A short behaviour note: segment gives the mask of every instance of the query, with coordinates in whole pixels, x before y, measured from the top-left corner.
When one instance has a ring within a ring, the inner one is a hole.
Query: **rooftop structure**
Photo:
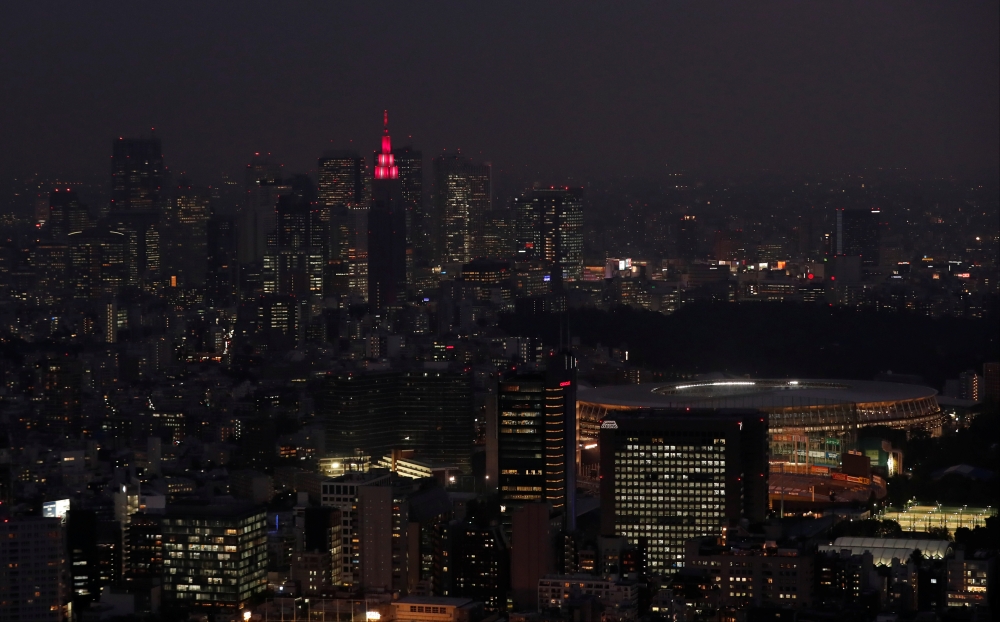
[[[618,385],[580,390],[577,401],[578,441],[582,447],[597,442],[602,421],[613,416],[616,411],[654,409],[679,411],[696,409],[703,412],[725,409],[751,409],[768,414],[772,461],[839,467],[844,452],[854,448],[857,428],[876,425],[902,429],[938,427],[943,417],[934,389],[911,384],[850,380],[833,380],[725,378],[656,384]]]
[[[839,537],[831,544],[819,545],[818,552],[839,553],[844,550],[849,550],[852,555],[860,555],[866,552],[872,553],[874,565],[885,566],[891,565],[893,558],[903,562],[909,559],[915,550],[920,550],[925,558],[940,560],[945,558],[952,552],[951,543],[946,540],[866,538],[860,537]]]

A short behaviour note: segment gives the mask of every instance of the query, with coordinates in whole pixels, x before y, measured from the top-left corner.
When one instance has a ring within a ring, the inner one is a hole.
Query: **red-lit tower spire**
[[[377,154],[374,175],[374,179],[398,179],[398,168],[394,162],[394,157],[391,151],[391,142],[388,129],[388,116],[387,111],[384,111],[384,129],[382,139],[382,148],[381,153]]]

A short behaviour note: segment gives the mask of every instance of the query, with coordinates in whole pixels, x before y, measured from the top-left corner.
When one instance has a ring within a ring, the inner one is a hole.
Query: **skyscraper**
[[[425,220],[425,213],[423,195],[423,166],[422,153],[408,145],[403,147],[393,149],[395,163],[398,167],[402,198],[406,206],[407,243],[410,248],[419,253],[426,251],[429,243],[429,234]]]
[[[557,288],[564,283],[580,281],[582,277],[583,261],[583,229],[582,188],[544,188],[533,190],[525,196],[516,200],[515,209],[517,220],[517,249],[519,257],[542,260],[549,264],[553,285]]]
[[[367,295],[367,264],[368,214],[371,185],[368,177],[366,160],[355,151],[330,151],[318,160],[319,177],[318,198],[323,216],[326,220],[330,235],[328,258],[332,272],[340,276],[346,286],[340,293],[351,293],[363,300]]]
[[[368,274],[368,303],[374,311],[404,301],[406,288],[406,251],[407,247],[406,216],[407,206],[404,201],[398,167],[392,152],[386,111],[384,115],[384,126],[381,151],[375,154],[375,165],[372,186],[372,201],[369,213]]]
[[[111,210],[159,209],[165,171],[159,138],[137,139],[118,138],[112,145],[112,157]]]
[[[880,241],[879,220],[879,211],[863,209],[837,209],[836,214],[836,225],[834,240],[834,254],[838,256],[860,256],[862,266],[877,266],[879,262],[879,245]]]
[[[322,296],[328,239],[327,228],[320,218],[321,212],[318,205],[310,201],[308,196],[300,196],[294,193],[279,197],[275,212],[275,226],[271,244],[265,257],[264,265],[265,293],[296,296],[302,298],[310,296]]]
[[[255,153],[251,161],[247,166],[245,184],[246,194],[244,202],[240,209],[237,223],[238,231],[238,260],[240,264],[258,263],[262,261],[267,249],[267,236],[273,232],[275,224],[274,211],[278,197],[289,192],[290,188],[283,183],[280,165],[272,161],[269,154]]]
[[[661,575],[673,572],[684,564],[684,543],[694,537],[723,535],[743,517],[755,522],[763,520],[767,509],[768,450],[767,415],[752,411],[673,411],[644,409],[622,412],[602,421],[600,437],[601,534],[609,536],[625,536],[632,546],[646,540],[650,572]]]
[[[474,412],[471,381],[468,374],[435,370],[411,370],[327,375],[317,399],[317,412],[326,422],[326,450],[335,455],[351,455],[360,450],[376,459],[389,454],[392,449],[408,449],[416,451],[421,458],[467,467],[473,438]]]
[[[225,306],[233,301],[237,286],[237,235],[235,217],[226,215],[212,215],[207,222],[206,243],[206,290],[207,302],[214,306]]]
[[[492,173],[490,164],[476,164],[472,159],[456,153],[437,157],[433,162],[435,186],[435,215],[438,230],[437,255],[442,263],[465,263],[485,253],[484,227],[486,215],[492,210]]]
[[[50,193],[49,204],[49,212],[45,226],[53,240],[64,241],[70,233],[87,229],[91,223],[87,207],[80,203],[76,192],[70,189],[61,189],[57,188]]]
[[[206,278],[206,261],[208,252],[207,227],[210,211],[208,192],[204,189],[196,188],[186,181],[182,180],[174,189],[173,196],[169,198],[163,225],[163,235],[161,241],[164,277],[174,283],[189,286],[203,286]]]
[[[499,480],[498,485],[500,502],[505,516],[509,516],[519,507],[527,503],[539,502],[548,503],[554,511],[563,514],[565,527],[572,531],[575,521],[576,408],[576,360],[567,352],[549,355],[544,373],[520,374],[500,382],[497,400],[497,447]]]

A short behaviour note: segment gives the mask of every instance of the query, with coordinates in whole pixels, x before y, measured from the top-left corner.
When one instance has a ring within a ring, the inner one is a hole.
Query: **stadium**
[[[577,429],[581,452],[580,473],[585,479],[595,467],[592,463],[597,446],[601,421],[614,411],[644,409],[755,409],[769,414],[770,442],[772,470],[822,469],[840,467],[843,453],[856,448],[858,428],[884,426],[896,429],[939,429],[943,416],[933,389],[916,385],[870,381],[725,378],[658,384],[620,385],[597,388],[580,388],[577,398]]]

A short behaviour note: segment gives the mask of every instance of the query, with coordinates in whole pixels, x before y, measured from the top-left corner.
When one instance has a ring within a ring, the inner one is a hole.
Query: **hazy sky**
[[[142,134],[156,126],[169,167],[210,182],[222,171],[239,172],[254,151],[271,151],[292,171],[308,171],[324,148],[354,146],[369,152],[377,146],[383,108],[388,108],[395,142],[411,140],[428,155],[456,147],[505,169],[520,167],[526,177],[636,173],[646,175],[679,168],[726,172],[767,169],[822,172],[866,166],[908,167],[939,172],[993,171],[1000,167],[1000,100],[998,96],[1000,14],[997,2],[649,2],[165,2],[32,2],[0,2],[0,176],[33,171],[85,176],[106,173],[113,137]]]

